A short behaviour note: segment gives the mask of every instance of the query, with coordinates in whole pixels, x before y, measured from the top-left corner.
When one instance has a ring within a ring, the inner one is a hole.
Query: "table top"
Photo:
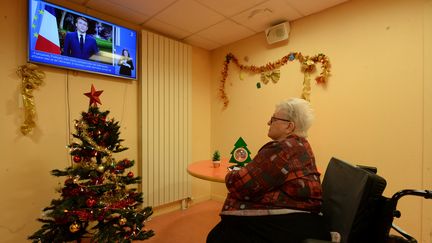
[[[225,177],[228,171],[228,167],[236,164],[230,163],[229,164],[228,159],[222,159],[219,167],[215,168],[213,166],[213,162],[210,160],[203,160],[194,162],[188,165],[187,171],[191,175],[198,178],[215,182],[220,182],[224,183],[225,181]]]

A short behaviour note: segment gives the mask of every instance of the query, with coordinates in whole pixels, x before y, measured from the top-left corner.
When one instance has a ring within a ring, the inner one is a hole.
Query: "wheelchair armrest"
[[[412,195],[424,197],[426,199],[432,199],[432,190],[420,190],[404,189],[406,190],[402,190],[394,194],[391,199],[392,200],[396,202],[402,197],[408,195]]]
[[[405,238],[408,241],[406,242],[413,243],[417,243],[417,240],[406,232],[401,228],[398,226],[394,224],[392,224],[392,228]]]

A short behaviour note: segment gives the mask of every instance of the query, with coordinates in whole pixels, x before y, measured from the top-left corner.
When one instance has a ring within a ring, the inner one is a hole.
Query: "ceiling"
[[[262,32],[267,28],[279,23],[295,20],[321,11],[349,0],[67,0],[92,9],[141,26],[146,29],[183,42],[209,50],[214,49]]]

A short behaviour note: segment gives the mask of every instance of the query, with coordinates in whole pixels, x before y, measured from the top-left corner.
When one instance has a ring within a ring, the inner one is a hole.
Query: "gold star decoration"
[[[90,101],[89,106],[93,105],[97,106],[97,103],[101,104],[99,97],[103,91],[104,90],[96,91],[96,90],[92,83],[91,90],[91,91],[87,93],[84,93],[86,96],[90,98]]]

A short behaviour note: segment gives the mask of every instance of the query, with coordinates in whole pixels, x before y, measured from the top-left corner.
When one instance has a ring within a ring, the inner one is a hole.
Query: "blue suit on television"
[[[63,55],[79,58],[84,59],[89,59],[92,55],[96,54],[100,51],[99,50],[97,46],[96,41],[91,35],[87,34],[85,35],[85,39],[82,47],[81,48],[79,39],[78,35],[78,32],[70,32],[68,33],[67,33],[64,40]]]

